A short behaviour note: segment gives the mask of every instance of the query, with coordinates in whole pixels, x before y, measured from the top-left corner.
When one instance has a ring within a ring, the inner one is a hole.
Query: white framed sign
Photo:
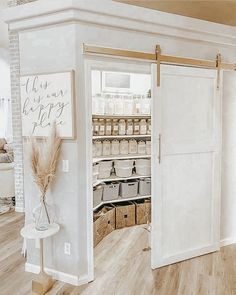
[[[70,139],[74,138],[74,94],[74,71],[66,72],[44,74],[38,74],[26,76],[21,76],[20,80],[21,102],[22,130],[22,135],[26,136],[47,137],[54,122],[56,123],[60,137]]]

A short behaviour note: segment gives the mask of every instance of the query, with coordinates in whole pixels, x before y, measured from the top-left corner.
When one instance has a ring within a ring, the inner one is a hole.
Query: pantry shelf
[[[151,195],[143,196],[137,195],[136,197],[128,198],[121,198],[121,197],[118,199],[108,201],[104,201],[100,203],[100,204],[93,208],[94,212],[96,210],[103,205],[109,204],[122,202],[127,201],[133,201],[142,199],[146,199],[151,198]]]
[[[94,141],[95,140],[102,139],[122,139],[129,138],[127,139],[132,138],[151,138],[151,135],[119,135],[115,136],[111,135],[108,136],[104,135],[102,136],[93,136]]]
[[[152,176],[150,175],[141,175],[133,174],[132,176],[128,177],[119,177],[113,174],[113,176],[112,174],[109,178],[103,179],[99,179],[93,184],[93,188],[94,187],[104,182],[116,181],[125,180],[135,179],[148,178]]]
[[[137,115],[94,115],[96,114],[92,115],[92,118],[99,119],[127,119],[131,118],[146,119],[151,118],[151,115],[141,115],[143,114]]]
[[[95,163],[106,160],[110,160],[123,159],[132,159],[147,158],[151,158],[151,155],[143,154],[129,154],[127,155],[112,155],[95,158],[93,158],[93,163]]]

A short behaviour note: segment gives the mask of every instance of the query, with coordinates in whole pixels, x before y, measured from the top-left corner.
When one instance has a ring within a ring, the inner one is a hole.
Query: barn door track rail
[[[155,52],[151,53],[135,51],[126,50],[122,49],[109,48],[103,47],[84,44],[83,49],[84,54],[95,54],[99,55],[112,56],[145,60],[156,62],[157,66],[157,86],[160,86],[160,64],[164,64],[184,66],[195,67],[210,69],[217,69],[217,89],[219,89],[220,77],[220,70],[236,70],[236,63],[226,63],[222,62],[222,58],[220,53],[217,54],[215,60],[210,60],[196,59],[184,57],[180,57],[168,55],[164,55],[161,53],[161,49],[160,45],[156,45]]]

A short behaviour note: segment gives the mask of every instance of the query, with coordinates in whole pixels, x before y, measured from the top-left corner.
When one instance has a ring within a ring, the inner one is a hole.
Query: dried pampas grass
[[[58,135],[56,125],[54,122],[52,129],[51,134],[47,139],[40,143],[34,138],[31,139],[32,148],[31,159],[31,166],[35,183],[36,183],[41,193],[41,197],[45,202],[45,196],[48,189],[55,176],[60,154],[61,146],[61,139]]]

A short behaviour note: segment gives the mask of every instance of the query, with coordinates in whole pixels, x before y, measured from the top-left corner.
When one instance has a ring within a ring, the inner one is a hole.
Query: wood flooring
[[[95,249],[95,273],[96,279],[91,283],[83,286],[77,287],[66,284],[60,282],[56,282],[53,289],[46,294],[50,295],[150,295],[236,295],[236,245],[233,245],[221,248],[221,251],[179,263],[153,271],[150,268],[150,251],[148,251],[148,232],[143,225],[115,231],[104,239]],[[22,240],[19,234],[20,228],[24,225],[23,214],[12,212],[11,213],[0,216],[0,295],[20,295],[31,294],[31,280],[35,275],[24,272],[24,259],[21,255]]]

